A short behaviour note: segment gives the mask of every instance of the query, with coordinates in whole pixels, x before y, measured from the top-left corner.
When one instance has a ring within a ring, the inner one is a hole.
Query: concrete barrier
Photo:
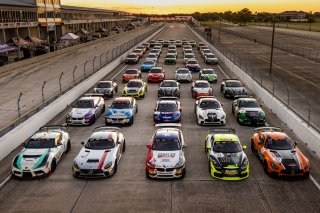
[[[258,97],[264,102],[266,106],[270,109],[291,129],[307,146],[310,151],[315,154],[316,157],[320,158],[320,135],[314,129],[310,127],[301,119],[274,96],[262,87],[253,79],[248,75],[240,68],[234,64],[211,44],[199,35],[192,29],[189,26],[189,28],[197,38],[213,49],[219,60],[223,62],[226,66],[229,69],[243,81],[256,95]]]
[[[4,158],[31,136],[40,128],[62,111],[82,95],[105,76],[122,63],[125,59],[127,54],[132,51],[134,47],[133,48],[124,53],[116,59],[104,67],[75,87],[43,109],[15,128],[0,138],[0,161]],[[149,40],[163,30],[163,27],[157,31],[153,34],[141,42],[139,43],[141,44]]]

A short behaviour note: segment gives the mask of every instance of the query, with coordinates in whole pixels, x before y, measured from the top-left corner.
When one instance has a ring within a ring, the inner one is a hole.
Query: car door
[[[135,99],[133,97],[133,100],[131,102],[132,110],[132,114],[135,115],[137,110],[137,104]]]

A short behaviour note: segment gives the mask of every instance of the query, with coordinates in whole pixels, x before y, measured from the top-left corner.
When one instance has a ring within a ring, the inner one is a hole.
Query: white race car
[[[60,126],[47,126],[40,128],[40,130],[33,135],[25,145],[24,149],[15,157],[12,163],[12,174],[14,177],[25,178],[42,177],[50,174],[54,172],[58,163],[63,155],[63,154],[68,152],[71,148],[71,144],[69,135],[66,131],[66,127]]]
[[[179,124],[159,124],[155,127],[164,127],[155,131],[154,135],[152,137],[151,142],[146,146],[149,150],[146,161],[146,178],[183,178],[186,173],[186,165],[185,161],[184,150],[187,146],[185,145],[184,140],[182,133],[179,129],[172,127],[182,126]]]
[[[197,120],[198,125],[225,125],[226,121],[226,114],[223,109],[221,104],[216,98],[212,97],[201,97],[196,101],[195,106],[195,112]]]
[[[96,127],[86,143],[82,141],[83,148],[81,149],[79,154],[75,157],[72,169],[74,177],[95,178],[99,178],[111,176],[117,172],[117,167],[120,160],[125,149],[125,138],[120,128],[112,127]]]

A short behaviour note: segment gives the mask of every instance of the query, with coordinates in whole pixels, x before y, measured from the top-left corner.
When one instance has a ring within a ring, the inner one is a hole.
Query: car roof
[[[41,130],[37,132],[30,138],[33,139],[55,139],[60,136],[61,136],[61,132],[60,132],[56,130]]]
[[[209,68],[205,68],[200,71],[214,71],[214,69]]]
[[[117,138],[117,132],[111,131],[95,131],[97,132],[93,132],[90,137],[90,139],[113,139],[115,142]]]
[[[83,97],[78,100],[89,100],[93,101],[97,99],[99,99],[99,97]]]
[[[256,102],[258,101],[254,98],[240,98],[237,100],[246,101],[256,101]]]
[[[228,79],[224,81],[228,82],[241,82],[239,80],[235,79]]]
[[[167,104],[165,103],[170,104],[177,104],[178,101],[174,100],[161,100],[157,102],[159,103],[157,104]]]
[[[214,138],[216,142],[224,141],[237,142],[239,141],[239,138],[234,134],[214,134]]]

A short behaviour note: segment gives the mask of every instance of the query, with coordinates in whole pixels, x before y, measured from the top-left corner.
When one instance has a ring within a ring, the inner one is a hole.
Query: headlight
[[[173,120],[174,118],[175,120],[180,118],[180,113],[179,112],[175,112],[173,116]]]
[[[144,89],[143,91],[142,87],[140,90],[139,88],[139,94],[143,94]]]
[[[148,161],[147,165],[149,168],[154,169],[156,168],[149,162]]]
[[[246,159],[242,162],[241,167],[241,169],[244,170],[248,167],[248,159]]]
[[[73,164],[74,168],[79,169],[79,167],[76,161],[75,160]]]
[[[271,167],[275,169],[279,169],[279,167],[272,162],[270,162]]]
[[[275,157],[274,162],[279,163],[283,162],[282,161],[282,158],[280,157]]]
[[[43,159],[41,163],[38,165],[36,165],[32,168],[35,169],[40,168],[44,166],[48,165],[49,161],[48,163],[49,154],[47,154]]]
[[[93,115],[91,113],[87,113],[84,117],[84,119],[88,119],[92,118]]]
[[[179,168],[183,167],[185,162],[184,161],[184,160],[182,156],[179,157],[179,161],[175,166],[175,168]]]
[[[106,170],[110,169],[112,165],[112,162],[110,162],[103,168]]]
[[[220,164],[215,158],[213,155],[210,155],[210,160],[213,164],[216,169],[221,169],[221,165]]]
[[[223,115],[222,114],[221,119],[225,119],[225,115]]]
[[[308,170],[310,166],[309,162],[306,162],[304,166],[304,169],[307,170]]]
[[[204,116],[200,114],[199,113],[199,118],[202,119],[204,119]]]

